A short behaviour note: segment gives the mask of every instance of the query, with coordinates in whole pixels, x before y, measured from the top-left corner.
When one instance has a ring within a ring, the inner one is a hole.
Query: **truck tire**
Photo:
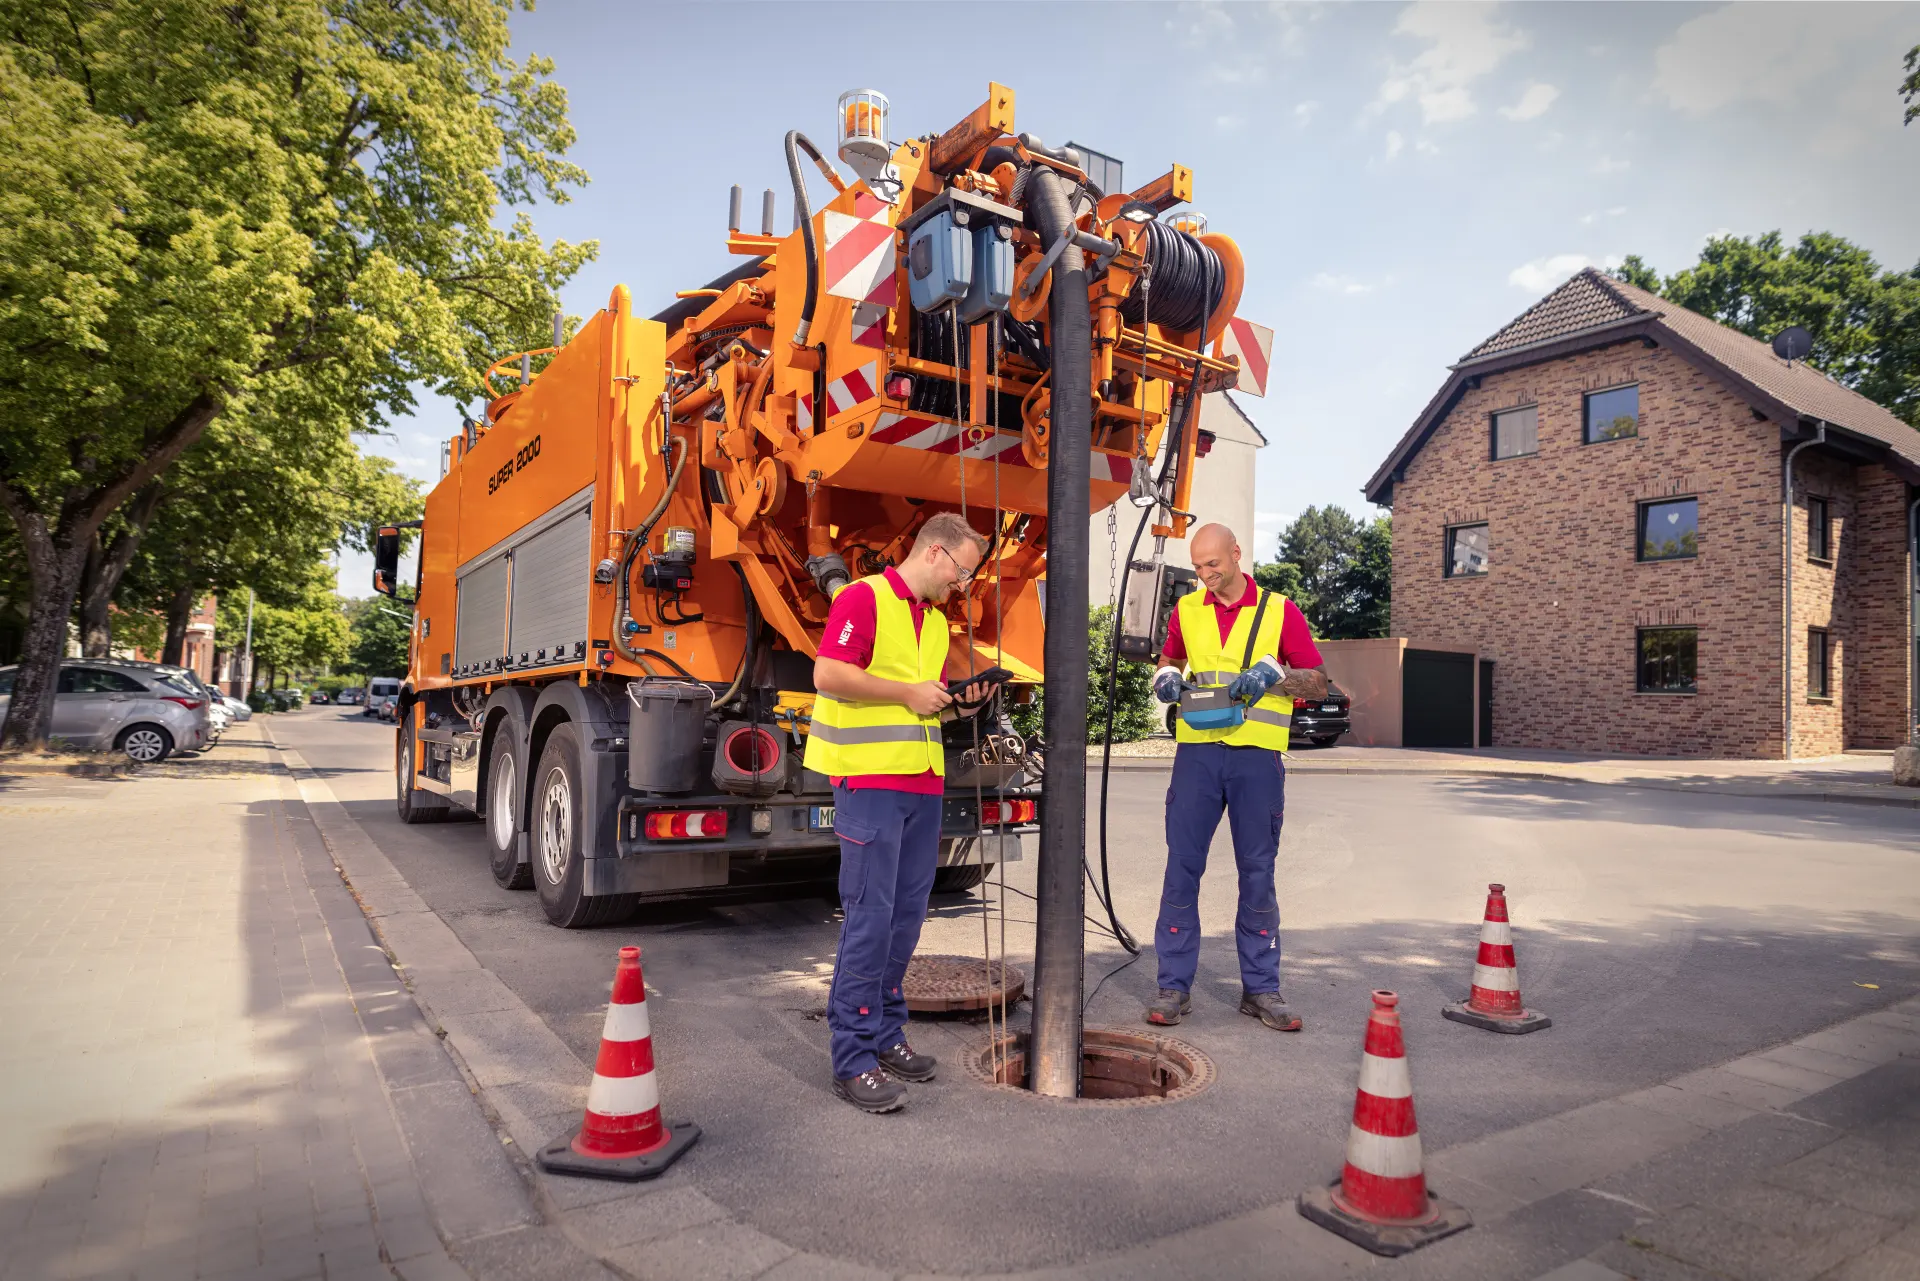
[[[529,844],[534,883],[543,910],[551,923],[565,929],[586,928],[616,922],[630,915],[637,899],[631,895],[586,896],[582,893],[586,837],[583,809],[584,792],[579,735],[574,724],[559,724],[549,735],[532,781]]]
[[[406,824],[444,822],[453,812],[445,797],[412,786],[414,767],[414,742],[412,721],[410,716],[398,726],[396,733],[396,763],[395,767],[397,807],[401,821]]]
[[[534,886],[531,864],[519,862],[520,816],[524,811],[524,752],[510,718],[503,718],[497,732],[488,766],[485,812],[482,817],[487,836],[492,877],[502,889],[525,890]]]
[[[984,868],[974,861],[965,861],[950,865],[941,865],[936,871],[933,886],[934,893],[959,893],[973,890],[982,884],[994,865],[988,863]],[[949,839],[941,842],[940,854],[943,860],[948,857],[955,840]],[[974,842],[970,838],[962,842],[967,848],[959,857],[966,860],[970,855]]]

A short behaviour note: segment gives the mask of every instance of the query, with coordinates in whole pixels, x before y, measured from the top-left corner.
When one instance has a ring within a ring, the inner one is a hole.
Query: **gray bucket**
[[[633,706],[629,726],[628,784],[636,790],[654,792],[687,792],[696,788],[706,719],[714,694],[708,686],[692,682],[669,680],[648,680],[628,684],[627,691]]]

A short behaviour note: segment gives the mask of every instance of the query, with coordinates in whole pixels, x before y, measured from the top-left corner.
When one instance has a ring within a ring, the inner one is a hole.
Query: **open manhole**
[[[1018,968],[995,960],[990,971],[987,962],[979,958],[939,954],[913,956],[901,984],[909,1012],[927,1014],[986,1011],[990,1005],[1011,1007],[1025,996],[1026,975]],[[1004,997],[999,989],[1004,985]]]
[[[1170,1102],[1195,1096],[1211,1085],[1216,1075],[1213,1061],[1195,1047],[1171,1037],[1129,1030],[1088,1028],[1083,1033],[1081,1098],[1076,1103],[1112,1106],[1131,1106]],[[1028,1032],[1017,1031],[968,1052],[964,1061],[969,1075],[984,1084],[1028,1090]]]

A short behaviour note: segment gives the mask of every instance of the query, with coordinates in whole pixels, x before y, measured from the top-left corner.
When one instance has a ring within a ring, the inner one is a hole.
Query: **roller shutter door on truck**
[[[454,662],[456,669],[489,662],[506,654],[507,607],[510,576],[509,554],[501,551],[483,558],[468,568],[458,579],[457,611]]]
[[[589,562],[591,521],[588,507],[581,507],[512,548],[511,595],[506,653],[535,655],[541,650],[570,657],[586,643],[592,568]]]

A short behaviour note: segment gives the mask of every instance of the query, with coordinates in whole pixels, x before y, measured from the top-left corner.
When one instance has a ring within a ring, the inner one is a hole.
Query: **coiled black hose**
[[[1167,329],[1185,331],[1195,329],[1218,308],[1225,289],[1225,272],[1216,253],[1194,236],[1161,222],[1147,222],[1147,256],[1153,264],[1152,320]],[[1120,315],[1130,324],[1142,323],[1146,299],[1137,291],[1123,301]]]

